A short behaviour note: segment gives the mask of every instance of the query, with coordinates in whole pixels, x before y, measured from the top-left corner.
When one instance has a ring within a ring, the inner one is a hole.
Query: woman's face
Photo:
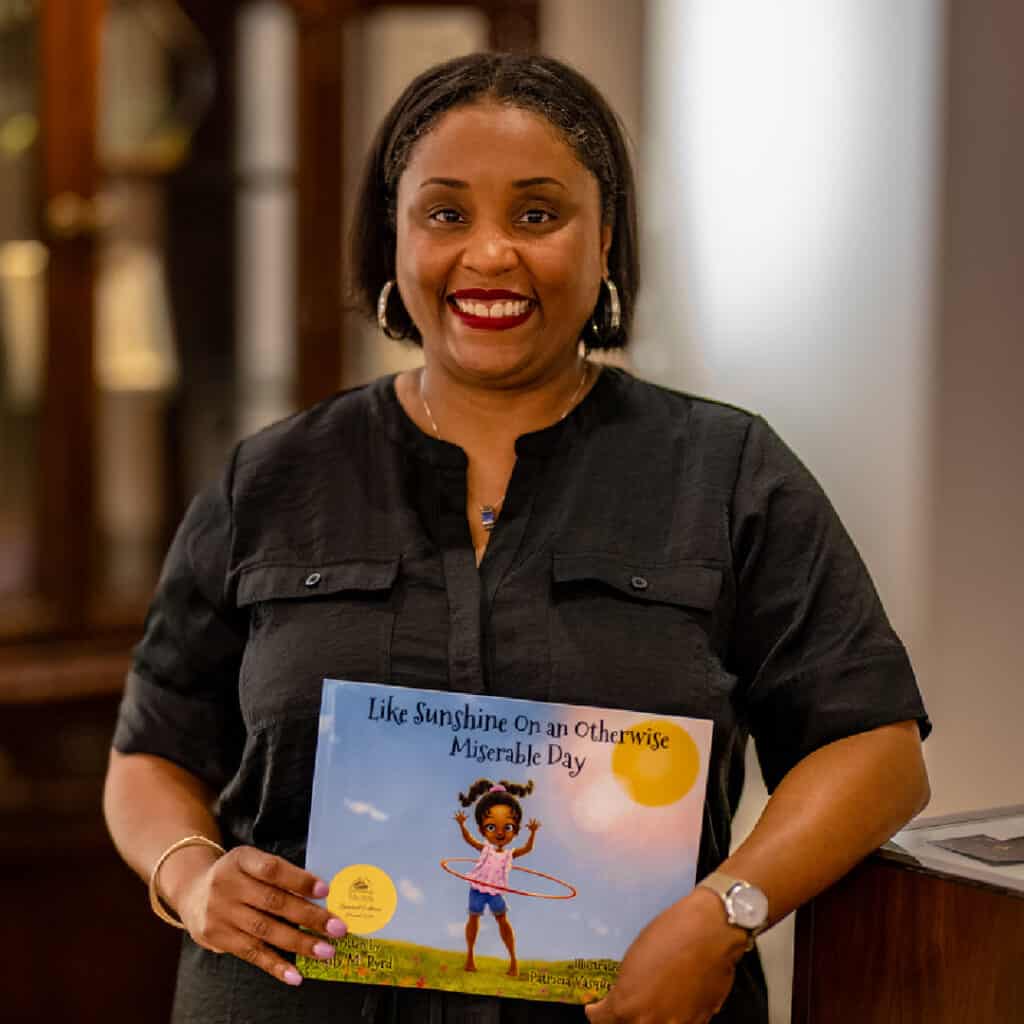
[[[447,112],[415,146],[398,186],[396,268],[399,293],[422,336],[427,362],[463,381],[504,386],[547,380],[575,365],[577,341],[596,303],[611,241],[611,228],[602,224],[600,191],[597,181],[544,117],[518,108],[492,102],[481,102]]]

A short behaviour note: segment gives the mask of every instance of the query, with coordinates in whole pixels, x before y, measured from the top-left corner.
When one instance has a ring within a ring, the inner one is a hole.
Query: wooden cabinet
[[[495,47],[528,47],[537,37],[537,0],[385,4],[364,0],[280,0],[275,4],[194,0],[21,0],[0,7],[0,649],[36,642],[81,645],[138,629],[167,543],[189,497],[216,472],[234,441],[261,419],[244,413],[247,391],[265,386],[269,346],[281,369],[271,410],[274,417],[324,398],[342,386],[344,111],[360,108],[359,80],[345,79],[345,25],[394,8],[428,18],[442,8],[475,9]],[[288,26],[279,100],[257,109],[249,124],[264,125],[272,107],[291,123],[278,165],[248,163],[243,155],[239,55],[250,13],[271,11]],[[246,349],[244,325],[266,317],[263,305],[253,314],[238,283],[244,262],[274,264],[288,305],[272,318],[280,337]],[[246,231],[245,216],[275,191],[283,199],[275,218],[288,221],[280,246]]]
[[[3,960],[3,1019],[14,1024],[47,1021],[73,1021],[77,1024],[110,1024],[121,1021],[166,1021],[170,1009],[180,936],[151,915],[143,883],[118,859],[98,811],[117,697],[105,691],[102,675],[118,675],[126,668],[124,655],[108,655],[104,667],[96,654],[67,658],[63,694],[54,667],[43,659],[23,662],[22,686],[32,687],[31,700],[20,701],[10,692],[0,698],[0,886],[4,911],[0,918],[0,954]],[[86,693],[91,672],[98,691]]]
[[[921,826],[915,827],[914,852],[890,847],[871,857],[840,882],[797,912],[792,1023],[800,1024],[1012,1024],[1024,1020],[1024,880],[954,856],[930,853]],[[963,823],[969,832],[983,832],[988,818],[931,820],[922,827],[948,831]]]

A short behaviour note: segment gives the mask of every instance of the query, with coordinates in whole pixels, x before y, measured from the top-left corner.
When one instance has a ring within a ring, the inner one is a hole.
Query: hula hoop
[[[511,871],[518,871],[549,880],[569,890],[563,894],[550,894],[538,893],[505,886],[490,882],[486,883],[488,887],[500,891],[523,896],[553,900],[561,900],[574,898],[577,894],[577,889],[569,883],[555,877],[533,869],[516,866],[512,866]],[[453,863],[476,863],[475,859],[468,857],[463,858],[453,857],[440,860],[440,865],[443,870],[460,879],[473,883],[474,879],[449,867]]]

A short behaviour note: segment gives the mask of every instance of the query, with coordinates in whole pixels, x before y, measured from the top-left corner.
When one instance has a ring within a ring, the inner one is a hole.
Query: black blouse
[[[588,396],[564,421],[518,439],[516,464],[501,514],[478,569],[466,520],[466,458],[460,448],[423,434],[401,409],[390,377],[345,393],[269,428],[240,444],[221,482],[195,498],[171,547],[128,682],[114,742],[118,751],[162,755],[207,781],[219,793],[218,816],[227,844],[252,844],[303,864],[322,681],[324,676],[676,714],[715,721],[698,876],[710,871],[729,853],[731,818],[741,795],[746,738],[752,734],[769,791],[804,756],[832,740],[901,720],[918,719],[924,734],[930,729],[905,651],[890,627],[868,574],[828,500],[807,470],[761,419],[737,409],[643,383],[618,370],[605,369]],[[413,993],[365,992],[357,985],[309,982],[293,991],[228,956],[222,959],[186,943],[175,1019],[204,1021],[359,1020],[364,1010],[406,1021],[582,1021],[580,1008]],[[749,955],[718,1021],[767,1021],[760,967]]]

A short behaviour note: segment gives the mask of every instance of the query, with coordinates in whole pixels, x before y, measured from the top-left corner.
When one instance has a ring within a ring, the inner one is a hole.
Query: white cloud
[[[353,813],[363,815],[368,815],[372,820],[380,822],[387,821],[390,816],[366,801],[355,801],[345,797],[344,802],[347,809]]]
[[[587,922],[592,931],[593,931],[600,936],[606,936],[609,932],[609,927],[602,922],[596,919],[592,919]]]
[[[399,882],[399,890],[405,899],[415,904],[419,905],[423,903],[425,898],[423,891],[419,888],[410,880],[406,878],[402,878]]]
[[[446,929],[448,934],[454,937],[459,937],[464,935],[465,929],[465,922],[451,922],[447,924]]]

